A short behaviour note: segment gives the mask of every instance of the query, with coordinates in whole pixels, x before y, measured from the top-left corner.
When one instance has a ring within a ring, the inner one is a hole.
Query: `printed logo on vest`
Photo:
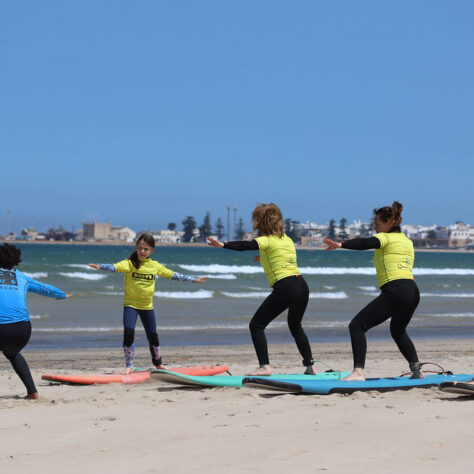
[[[155,280],[155,275],[151,274],[143,274],[135,272],[132,272],[132,278],[143,280],[151,281]]]
[[[16,275],[14,271],[4,270],[0,270],[0,285],[17,286],[18,286]]]

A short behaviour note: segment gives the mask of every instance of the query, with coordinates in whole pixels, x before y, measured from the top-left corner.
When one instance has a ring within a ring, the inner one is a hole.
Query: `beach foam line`
[[[154,293],[154,295],[160,298],[181,299],[205,299],[212,298],[214,293],[213,291],[203,290],[197,290],[199,291],[191,292],[180,291],[172,292],[161,292],[159,291]]]
[[[231,265],[214,264],[206,265],[187,265],[179,264],[180,267],[188,271],[196,272],[200,274],[232,274],[236,273],[247,274],[254,274],[263,273],[262,267],[255,265],[256,266],[244,265],[245,266]]]
[[[270,291],[254,291],[252,292],[221,292],[219,293],[223,295],[230,298],[266,298],[270,293]]]
[[[240,323],[218,324],[202,324],[196,325],[192,324],[174,325],[159,325],[159,331],[198,331],[221,330],[235,330],[248,332],[248,324],[250,317],[246,317],[245,322]],[[35,332],[53,333],[51,332],[66,333],[98,333],[120,333],[124,330],[122,326],[112,327],[84,327],[57,327],[35,328]],[[340,327],[347,327],[349,321],[309,321],[303,320],[303,326],[308,329],[315,328],[321,329],[328,328],[328,329]],[[268,327],[278,329],[280,328],[287,329],[287,322],[284,317],[279,321],[273,321]],[[138,324],[135,331],[140,332],[144,332],[143,328]]]
[[[265,292],[261,291],[255,291],[253,292],[220,292],[221,294],[230,298],[266,298],[270,293],[270,291]],[[309,299],[343,299],[349,297],[346,293],[342,291],[338,292],[313,292],[309,294]]]
[[[67,267],[78,268],[85,269],[91,271],[97,271],[93,269],[86,264],[64,264],[60,266],[64,266]]]
[[[466,312],[468,313],[439,313],[424,315],[418,315],[427,319],[431,317],[440,318],[461,318],[463,319],[474,318],[474,313],[470,312]]]
[[[210,279],[215,279],[232,280],[237,279],[237,276],[232,274],[226,274],[218,275],[220,274],[216,274],[214,275],[208,275]]]
[[[106,277],[107,276],[99,273],[89,274],[91,273],[73,272],[60,272],[59,274],[66,277],[71,278],[75,278],[87,280],[100,280]]]
[[[377,288],[374,286],[358,286],[358,288],[367,292],[372,292],[377,291]]]
[[[337,292],[310,292],[309,297],[311,299],[344,299],[348,297],[348,296],[344,291],[341,291]]]
[[[248,265],[224,265],[220,264],[198,265],[193,265],[179,264],[180,267],[186,270],[202,274],[256,274],[263,273],[262,267],[255,265],[254,266]],[[303,275],[375,275],[375,269],[372,267],[300,267],[300,270]],[[413,271],[415,275],[474,275],[474,269],[456,268],[422,268],[416,267]]]
[[[449,298],[474,298],[474,293],[421,293],[421,297],[430,297]]]
[[[48,273],[46,272],[34,272],[30,273],[28,272],[24,272],[25,275],[29,276],[29,277],[34,279],[37,278],[46,278],[48,277]]]

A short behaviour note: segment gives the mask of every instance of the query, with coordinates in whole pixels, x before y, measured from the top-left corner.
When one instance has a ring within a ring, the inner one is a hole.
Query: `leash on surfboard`
[[[418,369],[420,371],[422,367],[426,365],[430,366],[434,366],[438,368],[438,370],[424,370],[421,372],[425,373],[429,373],[437,375],[453,375],[453,372],[446,370],[441,366],[438,364],[431,362],[424,362],[419,364]],[[409,376],[413,375],[414,371],[410,371],[400,375],[400,377]]]
[[[336,373],[339,375],[339,379],[343,378],[342,377],[342,371],[333,369],[330,365],[325,362],[321,360],[313,359],[313,363],[317,364],[318,363],[323,365],[328,368],[323,372],[325,373]]]

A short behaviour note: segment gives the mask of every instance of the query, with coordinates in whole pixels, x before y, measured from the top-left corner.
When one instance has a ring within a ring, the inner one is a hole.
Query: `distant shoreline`
[[[32,244],[47,245],[60,245],[105,246],[125,246],[134,247],[133,243],[129,242],[111,241],[105,242],[101,241],[41,241],[21,240],[2,240],[1,243],[19,244],[34,245]],[[474,250],[441,248],[437,249],[429,248],[415,248],[415,252],[447,253],[465,253],[467,254],[474,253]],[[156,242],[156,247],[208,247],[207,243],[168,243]],[[300,246],[296,245],[296,250],[325,250],[325,247],[307,246]],[[345,251],[347,249],[341,249]]]

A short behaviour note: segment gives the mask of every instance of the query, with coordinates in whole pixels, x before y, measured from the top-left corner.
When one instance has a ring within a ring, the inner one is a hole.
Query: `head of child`
[[[257,232],[258,236],[268,236],[273,235],[283,237],[284,233],[284,226],[282,213],[278,206],[273,203],[267,204],[259,204],[254,210],[252,214],[252,220],[253,230]]]
[[[390,206],[386,206],[378,209],[374,209],[374,230],[378,233],[383,232],[387,233],[392,232],[401,232],[401,227],[400,227],[402,220],[401,214],[403,207],[401,203],[394,201],[391,207]]]
[[[12,269],[18,265],[21,261],[21,250],[14,246],[4,243],[0,248],[0,268],[7,269]]]
[[[155,246],[155,241],[152,235],[144,233],[139,236],[136,242],[136,250],[130,255],[129,259],[132,263],[137,270],[140,267],[141,261],[146,260],[154,252]]]

